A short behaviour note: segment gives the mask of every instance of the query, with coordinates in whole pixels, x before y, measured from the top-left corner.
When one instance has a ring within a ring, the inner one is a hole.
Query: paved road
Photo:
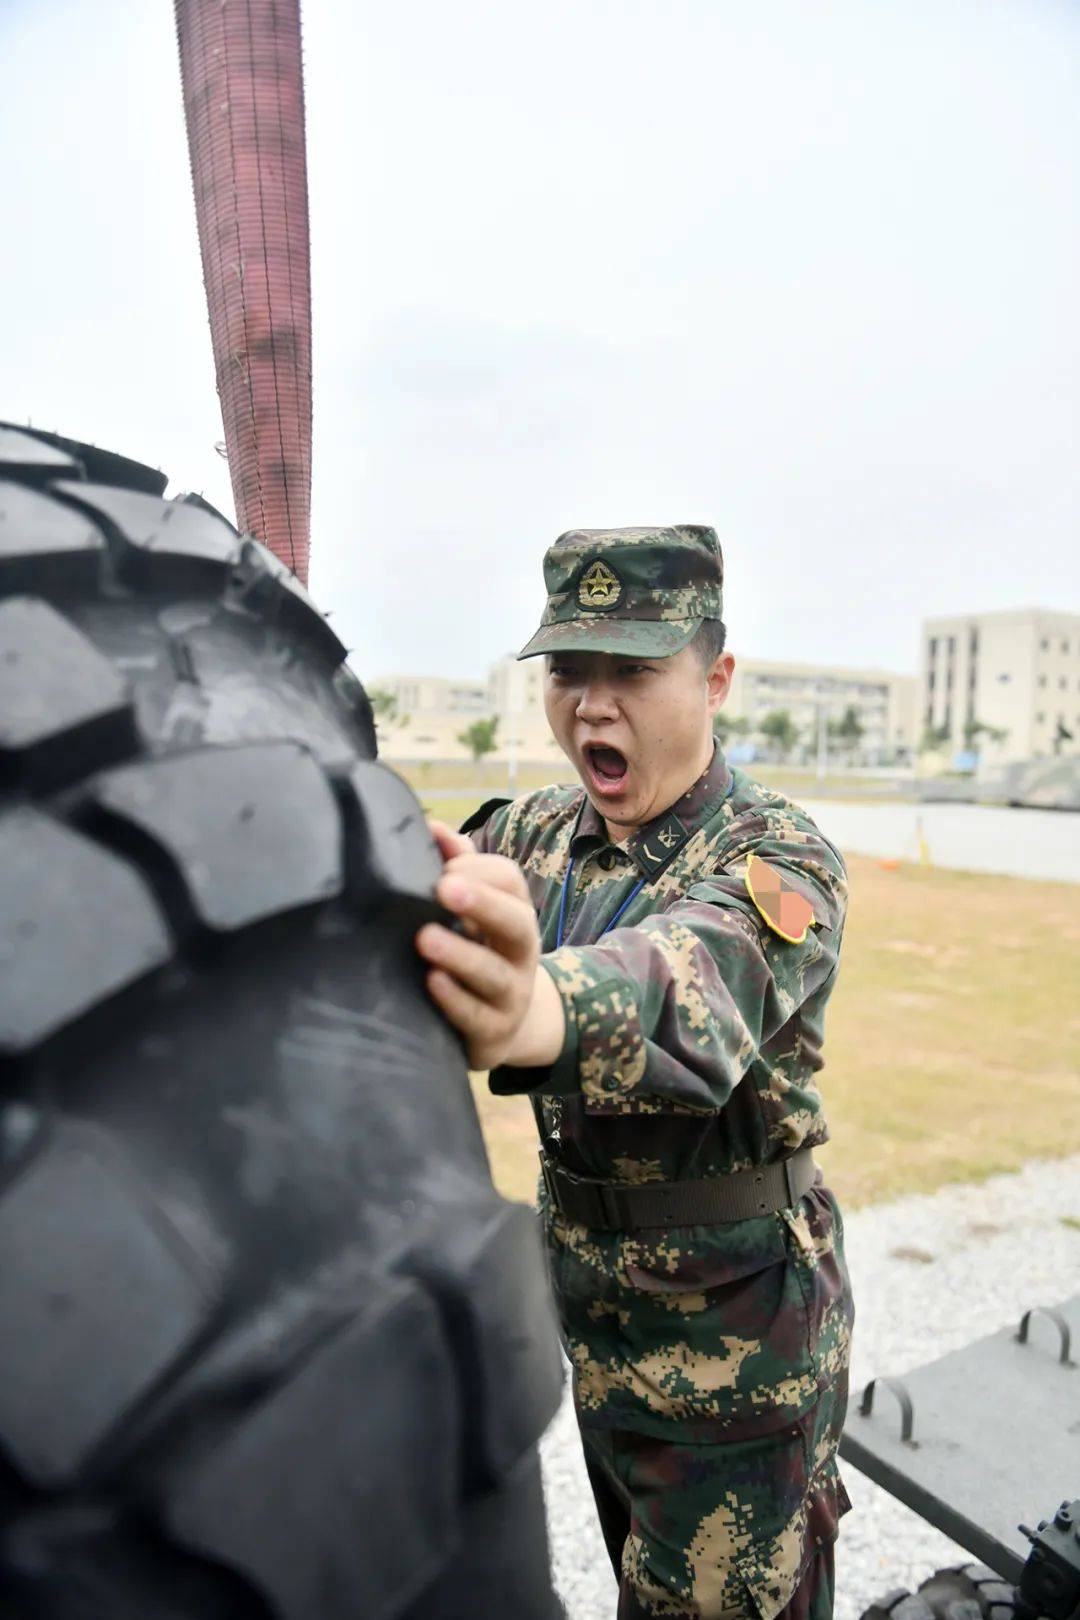
[[[866,804],[827,800],[801,800],[825,834],[844,851],[910,860],[919,858],[919,822],[932,865],[990,873],[1080,883],[1080,813],[960,804]]]

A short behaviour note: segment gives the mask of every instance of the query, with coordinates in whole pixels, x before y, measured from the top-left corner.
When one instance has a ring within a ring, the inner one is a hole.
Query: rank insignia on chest
[[[753,854],[748,863],[745,879],[745,886],[755,907],[771,929],[782,938],[792,943],[800,943],[805,939],[809,926],[816,921],[813,906],[805,896],[778,867]]]

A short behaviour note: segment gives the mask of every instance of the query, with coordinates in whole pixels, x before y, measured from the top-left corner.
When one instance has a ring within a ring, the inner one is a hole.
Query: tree
[[[759,725],[760,734],[774,746],[782,758],[786,758],[792,751],[798,739],[799,731],[787,710],[774,710],[765,715]]]
[[[366,690],[376,722],[384,721],[390,725],[397,717],[397,701],[394,695],[385,689],[377,687],[371,687]]]
[[[979,752],[978,746],[979,738],[984,736],[992,742],[999,743],[1004,741],[1008,734],[1007,728],[996,727],[983,722],[973,716],[965,722],[963,730],[964,743],[968,750]]]
[[[734,717],[726,715],[722,709],[715,717],[713,723],[713,731],[719,740],[722,746],[726,745],[731,736],[745,736],[749,729],[749,722],[746,716]]]
[[[947,724],[937,728],[927,723],[924,729],[919,745],[919,752],[936,752],[946,747],[950,740],[950,732]]]
[[[839,722],[829,721],[829,735],[835,739],[845,751],[854,752],[862,738],[864,729],[856,708],[849,704]]]
[[[457,740],[470,750],[474,762],[478,763],[484,755],[493,752],[496,746],[496,733],[498,725],[498,716],[493,716],[488,718],[476,720],[463,732],[458,735]]]

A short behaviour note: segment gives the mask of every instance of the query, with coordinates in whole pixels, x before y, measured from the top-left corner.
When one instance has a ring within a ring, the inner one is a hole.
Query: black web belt
[[[781,1162],[720,1176],[701,1179],[633,1184],[620,1183],[579,1175],[563,1167],[542,1150],[540,1156],[543,1177],[551,1203],[566,1217],[596,1230],[627,1231],[649,1228],[718,1224],[746,1219],[794,1206],[814,1183],[817,1172],[811,1150],[805,1147]]]

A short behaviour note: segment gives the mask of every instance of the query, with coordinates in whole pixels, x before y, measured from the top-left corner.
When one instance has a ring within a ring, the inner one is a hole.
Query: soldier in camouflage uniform
[[[493,1090],[532,1096],[544,1145],[541,1208],[590,1480],[620,1589],[619,1618],[829,1617],[837,1521],[849,1506],[835,1460],[845,1410],[852,1311],[839,1212],[809,1153],[828,1136],[818,1087],[825,1005],[835,980],[847,900],[842,858],[802,809],[728,765],[712,737],[712,719],[726,696],[734,660],[723,652],[721,551],[711,528],[571,531],[545,559],[548,602],[541,627],[519,656],[547,655],[545,706],[554,731],[585,786],[548,788],[483,812],[472,833],[477,855],[456,834],[440,833],[449,862],[441,891],[472,939],[430,925],[419,937],[433,995],[465,1035],[473,1063],[490,1065]],[[527,912],[539,919],[534,955]]]

